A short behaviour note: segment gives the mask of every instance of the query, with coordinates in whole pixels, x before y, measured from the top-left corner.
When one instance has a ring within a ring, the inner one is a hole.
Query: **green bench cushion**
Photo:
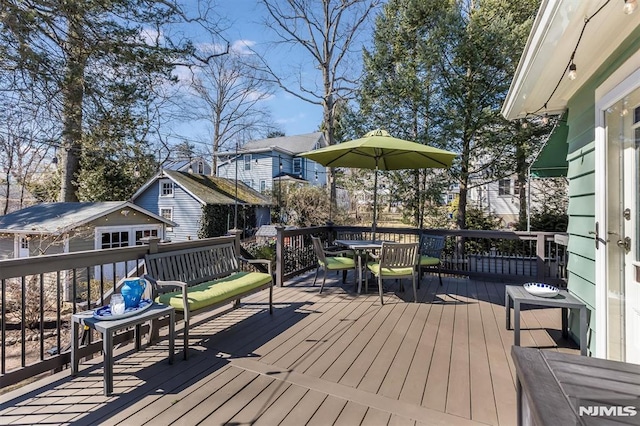
[[[414,269],[410,267],[403,268],[382,268],[382,276],[405,276],[410,275],[414,273]],[[367,266],[369,270],[376,275],[376,276],[380,274],[380,263],[369,263]]]
[[[189,310],[193,311],[210,306],[246,292],[271,282],[271,277],[268,273],[252,272],[239,272],[229,276],[188,287],[188,298]],[[176,292],[166,293],[157,297],[156,301],[163,304],[172,306],[177,310],[184,311],[181,290]]]
[[[435,266],[439,265],[440,261],[440,259],[433,257],[422,255],[420,258],[420,266]]]
[[[329,270],[339,270],[346,269],[355,268],[355,262],[353,258],[347,257],[326,257],[326,267]],[[325,266],[320,262],[319,262],[321,266]]]

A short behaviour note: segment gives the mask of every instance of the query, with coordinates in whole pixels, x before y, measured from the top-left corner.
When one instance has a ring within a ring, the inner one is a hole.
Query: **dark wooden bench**
[[[174,307],[178,316],[184,317],[184,359],[188,359],[189,327],[191,315],[197,312],[213,309],[234,301],[234,306],[239,306],[241,298],[265,289],[269,289],[269,311],[272,315],[273,281],[270,261],[261,259],[246,259],[236,255],[236,245],[234,240],[221,238],[219,242],[215,241],[210,245],[194,248],[183,249],[145,255],[146,279],[152,284],[153,297],[157,302]],[[267,266],[268,272],[248,272],[240,269],[240,262]]]

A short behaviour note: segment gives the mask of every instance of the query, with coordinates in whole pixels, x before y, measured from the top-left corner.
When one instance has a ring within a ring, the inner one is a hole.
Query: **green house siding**
[[[569,238],[568,288],[588,305],[590,312],[590,327],[589,338],[591,351],[595,352],[595,316],[593,312],[595,305],[595,243],[593,233],[595,226],[595,90],[634,53],[640,49],[640,26],[628,37],[599,69],[567,103],[569,132],[567,140],[568,146],[569,212],[569,224],[568,228]],[[574,315],[570,324],[573,329],[579,326]]]

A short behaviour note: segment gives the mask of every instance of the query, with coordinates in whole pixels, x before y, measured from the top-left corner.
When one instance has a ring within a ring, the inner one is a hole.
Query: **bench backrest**
[[[145,255],[145,262],[147,270],[147,274],[157,280],[175,280],[184,282],[189,285],[193,285],[229,275],[239,270],[238,260],[235,250],[235,244],[231,242],[216,245],[151,254]]]

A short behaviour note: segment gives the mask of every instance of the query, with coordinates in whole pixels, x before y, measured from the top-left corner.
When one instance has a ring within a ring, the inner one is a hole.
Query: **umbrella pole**
[[[375,240],[377,224],[377,187],[378,175],[378,171],[377,158],[376,161],[376,166],[374,176],[374,190],[373,213],[372,236],[372,240]]]

